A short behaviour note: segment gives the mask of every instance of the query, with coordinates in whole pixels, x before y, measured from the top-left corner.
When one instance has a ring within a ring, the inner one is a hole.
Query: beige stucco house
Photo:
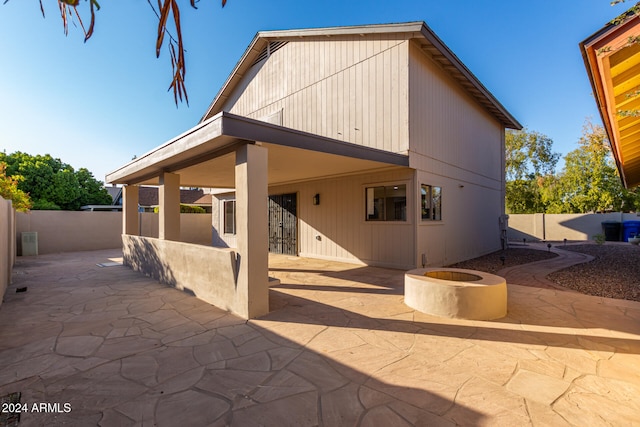
[[[456,262],[500,249],[504,232],[504,128],[522,128],[511,115],[423,22],[396,24],[262,32],[257,34],[197,126],[106,176],[108,182],[124,184],[124,258],[129,265],[174,286],[187,289],[211,303],[249,318],[268,313],[268,251],[272,252],[404,269]],[[178,195],[180,186],[214,188],[211,248],[180,243]],[[137,185],[160,185],[160,221],[159,240],[137,236]]]

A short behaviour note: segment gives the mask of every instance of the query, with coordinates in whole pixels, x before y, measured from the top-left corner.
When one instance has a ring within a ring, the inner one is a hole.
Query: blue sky
[[[187,54],[187,86],[190,104],[175,106],[172,93],[167,91],[171,73],[168,50],[164,49],[159,59],[155,58],[156,18],[146,0],[102,0],[94,36],[85,44],[81,29],[70,26],[69,35],[65,37],[56,4],[53,0],[44,0],[46,19],[41,16],[38,1],[12,0],[0,7],[0,149],[9,153],[20,150],[32,154],[50,154],[77,168],[86,167],[100,180],[109,172],[188,129],[197,123],[257,31],[268,30],[415,21],[424,20],[506,108],[527,128],[546,134],[554,140],[554,150],[563,155],[574,149],[587,116],[600,123],[578,44],[630,5],[611,7],[608,0],[563,1],[559,0],[510,1],[504,0],[421,0],[369,1],[229,0],[224,10],[218,0],[201,0],[194,11],[186,0],[180,0]]]

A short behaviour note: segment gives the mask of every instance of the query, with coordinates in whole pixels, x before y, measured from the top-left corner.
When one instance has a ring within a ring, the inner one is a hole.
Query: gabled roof
[[[632,38],[640,36],[640,16],[632,14],[625,18],[624,13],[619,24],[610,23],[600,30],[580,43],[580,47],[597,105],[611,145],[613,155],[623,183],[627,188],[640,185],[640,112],[640,97],[638,91],[640,84],[640,44]]]
[[[501,123],[507,128],[522,129],[521,125],[484,86],[444,43],[437,36],[423,21],[404,23],[322,28],[258,32],[254,38],[202,118],[201,122],[205,121],[221,111],[222,107],[240,81],[262,53],[269,43],[280,41],[293,41],[308,37],[335,37],[351,35],[388,34],[406,34],[408,38],[416,40],[423,51],[429,54],[454,79]]]

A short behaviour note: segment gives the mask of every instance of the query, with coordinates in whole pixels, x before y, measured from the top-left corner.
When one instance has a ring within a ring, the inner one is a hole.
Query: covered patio
[[[509,316],[495,321],[473,321],[436,318],[412,310],[402,303],[403,271],[284,256],[270,256],[270,272],[282,282],[269,290],[272,312],[258,319],[246,320],[121,266],[120,251],[98,251],[19,258],[0,316],[0,397],[11,397],[30,406],[37,402],[60,403],[60,412],[25,412],[20,415],[20,425],[174,426],[179,425],[297,426],[372,425],[546,425],[573,426],[596,425],[631,425],[640,421],[640,304],[556,290],[509,284]],[[517,273],[519,281],[533,274],[543,264],[538,263]],[[15,293],[15,289],[27,286],[27,292]]]
[[[107,175],[106,180],[114,184],[123,184],[123,243],[125,264],[176,288],[186,290],[208,302],[246,318],[253,318],[269,313],[268,290],[267,198],[269,186],[332,176],[402,168],[407,169],[410,163],[407,156],[323,137],[244,117],[222,112],[154,150]],[[180,242],[180,226],[179,187],[235,188],[236,244],[234,248],[204,247]],[[138,185],[159,185],[159,239],[138,236]]]

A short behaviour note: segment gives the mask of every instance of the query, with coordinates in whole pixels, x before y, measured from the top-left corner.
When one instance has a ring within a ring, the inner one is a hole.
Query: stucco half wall
[[[0,306],[2,303],[2,299],[8,286],[11,282],[12,272],[12,268],[15,261],[15,241],[13,237],[15,234],[15,212],[12,206],[12,202],[4,199],[0,196]]]
[[[239,263],[236,252],[232,249],[211,247],[145,237],[126,235],[122,235],[124,263],[134,269],[161,282],[191,294],[209,303],[244,317],[248,317],[246,295],[237,286],[237,271]],[[264,294],[268,297],[268,286],[265,282]]]

